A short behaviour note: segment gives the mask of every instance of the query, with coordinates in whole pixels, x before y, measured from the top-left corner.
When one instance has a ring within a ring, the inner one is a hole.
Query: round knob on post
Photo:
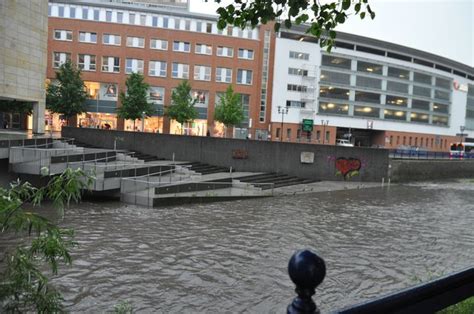
[[[319,310],[311,297],[315,294],[316,287],[323,281],[326,274],[326,268],[324,260],[314,253],[308,250],[303,250],[295,252],[289,261],[288,268],[289,276],[296,286],[295,291],[298,295],[288,307],[287,312],[288,314],[319,313]]]

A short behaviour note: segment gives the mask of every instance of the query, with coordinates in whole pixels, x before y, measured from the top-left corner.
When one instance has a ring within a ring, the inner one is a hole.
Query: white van
[[[353,144],[348,141],[350,140],[342,139],[337,139],[336,141],[336,145],[339,146],[354,147],[354,145]]]

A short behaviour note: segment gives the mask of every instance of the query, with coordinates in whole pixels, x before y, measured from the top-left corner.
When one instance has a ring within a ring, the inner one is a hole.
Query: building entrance
[[[342,128],[339,127],[338,126],[337,131],[336,139],[346,139],[350,141],[354,146],[369,147],[384,147],[384,131],[381,131],[369,129]]]

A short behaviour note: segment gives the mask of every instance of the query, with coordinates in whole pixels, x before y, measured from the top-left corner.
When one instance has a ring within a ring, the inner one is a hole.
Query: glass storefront
[[[89,112],[78,115],[78,123],[79,127],[86,128],[114,129],[118,128],[117,127],[117,119],[116,114],[102,113],[93,113]]]
[[[170,126],[170,134],[186,135],[201,136],[206,136],[207,132],[207,120],[199,119],[197,119],[190,123],[185,123],[184,126],[174,120],[171,121]],[[215,128],[213,128],[211,136],[217,136],[219,135],[214,135]]]

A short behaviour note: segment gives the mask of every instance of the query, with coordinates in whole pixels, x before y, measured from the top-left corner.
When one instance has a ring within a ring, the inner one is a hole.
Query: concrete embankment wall
[[[381,181],[387,174],[389,159],[387,150],[355,147],[346,147],[323,145],[313,145],[293,143],[214,138],[120,131],[64,127],[62,133],[62,137],[70,137],[82,142],[106,148],[114,148],[114,139],[117,139],[117,149],[126,149],[169,159],[175,156],[175,160],[186,161],[196,161],[218,166],[231,167],[237,171],[268,172],[279,172],[300,177],[324,180],[343,180],[360,181]],[[301,156],[302,152],[314,154],[314,163],[301,163]]]
[[[424,181],[433,180],[451,179],[462,178],[474,178],[474,160],[390,160],[390,166],[391,181],[396,182]]]

